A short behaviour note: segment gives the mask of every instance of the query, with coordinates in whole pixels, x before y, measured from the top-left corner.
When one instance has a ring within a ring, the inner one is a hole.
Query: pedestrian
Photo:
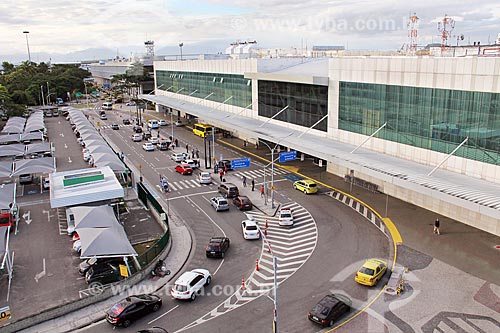
[[[261,185],[260,194],[261,192],[261,197],[264,197],[264,185]]]
[[[193,148],[191,152],[192,159],[194,159],[195,155],[195,149]]]
[[[224,175],[227,175],[228,167],[226,166],[224,166]]]
[[[252,187],[252,191],[254,191],[255,187],[255,182],[253,178],[251,182]]]
[[[199,149],[196,149],[196,158],[199,159],[200,158],[200,154]]]
[[[214,173],[218,173],[218,166],[216,163],[214,166]]]
[[[178,140],[176,137],[175,142],[175,146],[178,147],[179,145],[178,144]]]
[[[123,162],[124,160],[124,154],[122,151],[120,154],[120,158]]]
[[[220,176],[220,180],[222,183],[223,180],[224,172],[221,170],[219,174]]]
[[[243,176],[242,179],[243,187],[246,187],[247,185],[247,181],[246,176]]]
[[[434,223],[434,228],[433,233],[439,235],[440,235],[440,229],[439,231],[440,225],[439,217],[438,219],[437,217]]]
[[[189,154],[189,146],[190,145],[186,144],[186,154]]]

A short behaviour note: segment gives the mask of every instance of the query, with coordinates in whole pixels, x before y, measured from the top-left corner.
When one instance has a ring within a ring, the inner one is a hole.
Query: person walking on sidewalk
[[[243,187],[246,187],[247,185],[247,181],[246,176],[243,176],[242,179]]]
[[[251,182],[252,187],[252,191],[254,191],[255,187],[255,182],[253,178]]]
[[[190,145],[186,144],[186,154],[189,154],[189,146]]]
[[[439,217],[438,219],[437,217],[434,223],[434,228],[433,233],[439,235],[440,235],[440,229],[439,231],[440,225]]]
[[[264,197],[264,185],[261,185],[260,192],[261,193],[261,197]]]
[[[224,171],[223,173],[222,169],[219,174],[220,178],[220,181],[223,182]]]

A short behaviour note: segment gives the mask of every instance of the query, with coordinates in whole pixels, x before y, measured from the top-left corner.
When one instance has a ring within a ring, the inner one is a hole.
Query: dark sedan
[[[111,127],[113,130],[119,130],[119,128],[118,124],[112,124]]]
[[[129,119],[123,119],[123,124],[126,125],[130,125],[131,123]]]
[[[237,196],[233,198],[233,204],[241,210],[251,210],[253,207],[253,205],[250,199],[246,196]]]
[[[175,171],[178,172],[183,175],[191,175],[193,172],[192,168],[187,164],[180,164],[175,167]]]
[[[145,294],[141,295],[130,296],[117,303],[106,312],[106,320],[111,324],[115,326],[121,326],[126,327],[130,326],[131,322],[140,318],[152,312],[158,311],[162,305],[162,301],[161,298],[155,295],[148,295]]]
[[[230,245],[230,241],[229,238],[225,237],[212,237],[209,242],[206,248],[206,257],[218,257],[223,258],[225,257],[225,253],[228,249]]]
[[[325,296],[322,300],[320,300],[308,314],[308,319],[324,327],[329,326],[333,326],[336,321],[346,313],[350,311],[352,302],[347,296],[339,294],[330,294]]]

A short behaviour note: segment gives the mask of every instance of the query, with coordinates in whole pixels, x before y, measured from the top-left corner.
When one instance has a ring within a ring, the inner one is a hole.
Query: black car
[[[86,273],[85,277],[86,281],[89,285],[92,284],[100,284],[102,285],[119,281],[123,279],[120,273],[119,265],[115,263],[102,263],[104,264],[93,265]]]
[[[225,159],[223,160],[218,161],[218,168],[223,170],[225,166],[227,169],[228,170],[233,170],[232,168],[231,161]]]
[[[106,263],[111,263],[115,265],[118,265],[124,262],[119,258],[90,258],[83,261],[79,264],[79,271],[80,275],[84,276],[89,269],[93,266]]]
[[[209,243],[206,248],[206,257],[217,257],[224,258],[225,254],[225,253],[228,249],[230,245],[230,241],[229,238],[225,237],[212,237],[209,242]]]
[[[134,126],[133,130],[134,130],[135,133],[142,133],[142,127],[138,126]]]
[[[324,327],[329,326],[333,326],[336,320],[346,313],[350,311],[352,302],[347,296],[339,294],[330,294],[325,296],[322,300],[320,300],[308,314],[308,319]]]
[[[145,294],[139,295],[130,296],[117,303],[106,312],[106,320],[111,324],[115,326],[121,326],[126,327],[130,326],[131,322],[140,318],[152,312],[158,311],[162,305],[162,301],[161,298],[155,295],[150,295]]]
[[[151,328],[137,331],[137,333],[168,333],[168,331],[167,330],[160,327],[153,327]]]
[[[250,199],[246,196],[239,196],[239,195],[233,198],[233,204],[241,210],[251,210],[253,207],[253,205]]]
[[[149,140],[147,139],[151,138],[151,132],[147,131],[145,132],[143,132],[143,140]]]
[[[119,130],[119,128],[118,124],[112,124],[111,127],[113,130]]]
[[[130,125],[130,120],[128,119],[123,119],[123,124],[126,125]]]

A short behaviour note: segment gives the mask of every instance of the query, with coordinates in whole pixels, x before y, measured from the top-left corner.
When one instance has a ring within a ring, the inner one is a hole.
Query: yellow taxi
[[[368,259],[356,273],[355,277],[355,281],[363,285],[372,286],[376,285],[378,281],[382,278],[385,273],[387,269],[387,262],[377,259]]]
[[[318,192],[318,188],[316,183],[311,180],[304,179],[296,181],[293,184],[293,188],[297,190],[301,191],[305,194],[310,194]]]

